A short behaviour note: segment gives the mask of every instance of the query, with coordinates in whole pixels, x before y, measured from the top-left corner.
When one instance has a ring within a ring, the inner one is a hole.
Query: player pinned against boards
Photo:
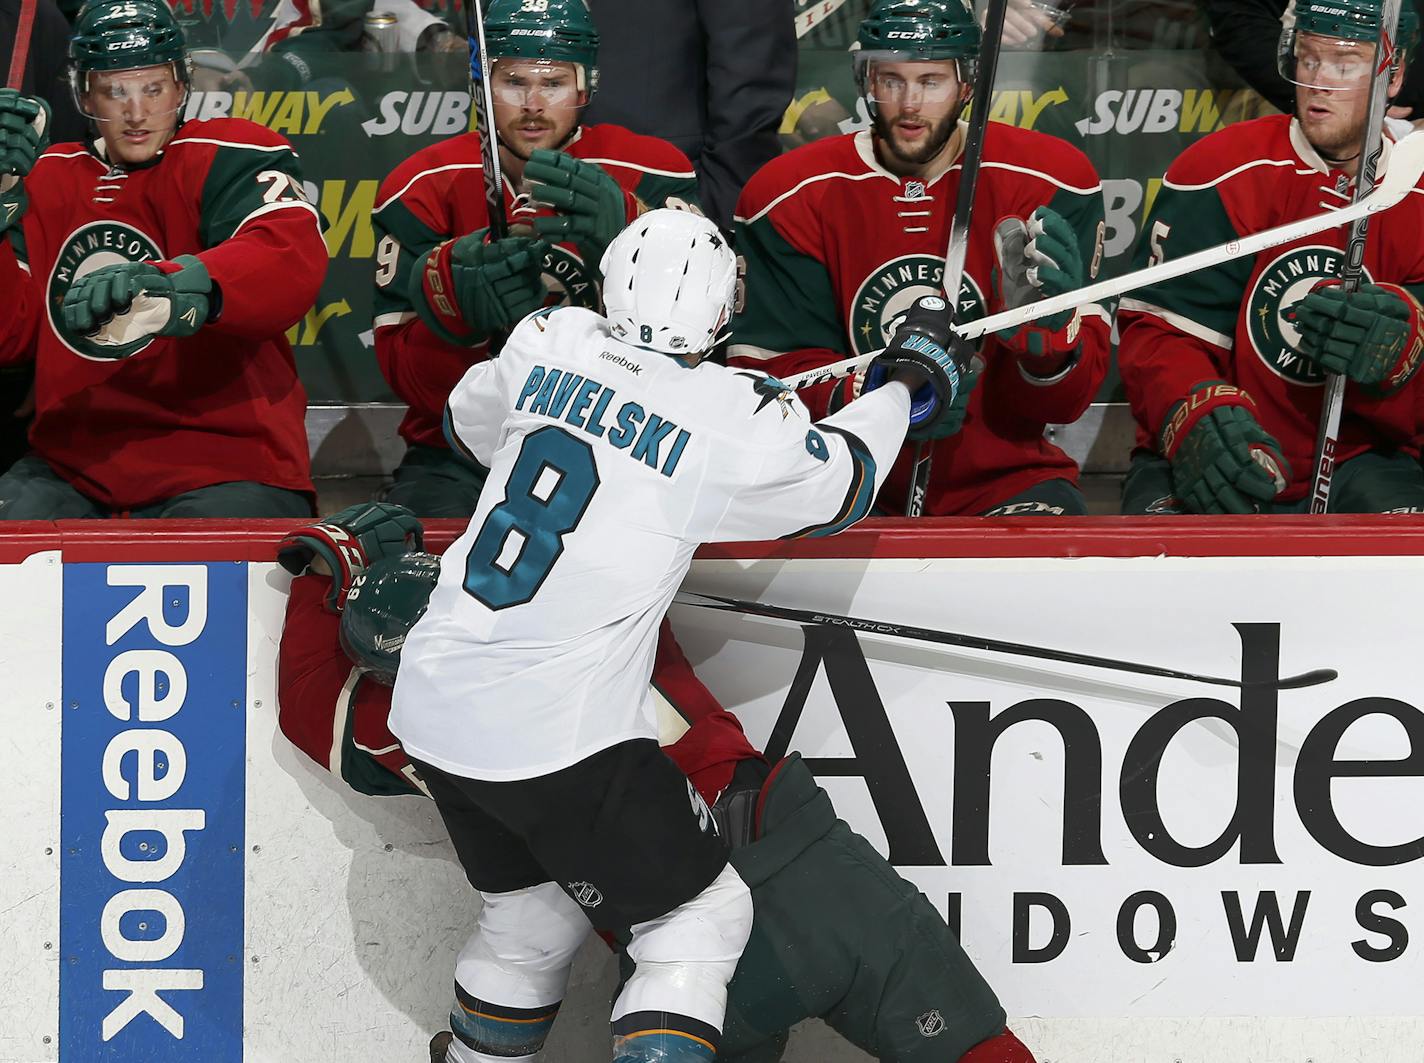
[[[750,745],[739,723],[697,678],[664,619],[659,628],[650,685],[660,744],[711,809],[732,865],[750,888],[755,918],[731,983],[717,1059],[723,1063],[777,1063],[787,1048],[792,1025],[820,1016],[854,1045],[888,1063],[1033,1063],[1032,1055],[1004,1025],[1004,1013],[993,993],[929,901],[842,821],[798,755],[771,764]],[[284,735],[316,764],[362,793],[377,796],[427,794],[421,777],[388,727],[391,687],[398,677],[403,643],[427,607],[440,571],[438,559],[421,551],[420,524],[398,506],[375,504],[353,508],[287,536],[279,557],[294,574],[279,651],[279,724]],[[442,1030],[431,1041],[431,1063],[446,1063],[454,1033]],[[468,1036],[467,990],[458,989],[451,1025]],[[478,946],[470,944],[455,968],[458,987],[462,964]],[[634,969],[624,953],[623,978]],[[627,944],[626,929],[611,940]]]
[[[0,363],[35,362],[36,407],[27,454],[0,477],[0,518],[310,516],[313,510],[303,392],[284,332],[309,310],[324,277],[328,258],[318,212],[306,197],[296,156],[284,138],[244,118],[184,122],[190,68],[182,28],[162,0],[95,0],[79,11],[70,48],[70,84],[78,107],[95,128],[93,141],[48,146],[47,112],[36,100],[0,90],[0,228],[9,238],[0,240]]]
[[[1424,248],[1417,235],[1424,223],[1424,196],[1411,195],[1368,226],[1359,291],[1346,294],[1340,286],[1348,231],[1343,226],[1134,292],[1119,303],[1119,369],[1137,427],[1137,445],[1123,489],[1123,513],[1301,513],[1309,510],[1326,373],[1342,374],[1346,382],[1328,511],[1352,513],[1424,513],[1424,473],[1418,463],[1424,423],[1424,384],[1417,372],[1424,341]],[[1196,142],[1170,165],[1135,252],[1135,266],[1169,259],[1346,205],[1355,193],[1373,76],[1387,77],[1386,97],[1397,93],[1419,40],[1419,18],[1409,0],[1401,5],[1398,38],[1390,65],[1377,62],[1381,37],[1379,0],[1299,0],[1279,47],[1281,71],[1294,88],[1295,112],[1231,125]],[[1376,177],[1388,172],[1391,148],[1386,130]]]

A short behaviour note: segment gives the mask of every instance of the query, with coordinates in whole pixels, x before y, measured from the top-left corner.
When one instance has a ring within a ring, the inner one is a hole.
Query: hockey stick
[[[1396,69],[1397,55],[1394,44],[1401,0],[1384,0],[1381,11],[1381,34],[1377,50],[1380,61],[1375,72],[1365,115],[1365,128],[1354,194],[1355,200],[1365,196],[1374,188],[1377,164],[1383,149],[1383,123],[1389,83]],[[1313,515],[1327,512],[1346,385],[1344,374],[1326,374],[1318,431],[1310,509]],[[1368,215],[1351,223],[1341,281],[1341,289],[1348,294],[1359,291],[1369,219]]]
[[[1169,678],[1244,689],[1262,687],[1286,690],[1316,686],[1338,678],[1338,671],[1331,669],[1319,669],[1270,681],[1245,681],[1204,675],[1122,660],[1007,641],[827,613],[795,609],[694,592],[679,592],[673,604],[779,619],[801,624],[825,625],[943,645],[1023,656],[1158,677]]]
[[[28,50],[36,13],[37,0],[21,0],[16,30],[6,84],[7,89],[20,90],[27,61]]]
[[[948,324],[952,327],[956,318],[974,201],[991,103],[991,94],[996,72],[1008,0],[989,0],[986,24],[981,40],[979,65],[973,87],[972,111],[964,148],[960,157],[961,173],[946,253],[942,280]],[[922,516],[932,468],[933,449],[925,440],[918,440],[915,446],[905,512],[908,517]]]
[[[480,136],[483,181],[488,224],[492,240],[504,239],[508,234],[508,223],[504,207],[503,179],[498,156],[497,134],[494,127],[492,90],[489,80],[493,65],[487,54],[481,0],[465,0],[465,11],[470,53],[469,90]]]
[[[1347,206],[1239,238],[1211,248],[1116,277],[1099,281],[1083,288],[961,324],[954,330],[963,339],[972,339],[1089,303],[1114,298],[1124,293],[1267,249],[1384,211],[1400,202],[1424,175],[1424,131],[1415,132],[1394,144],[1387,173],[1369,194]],[[797,389],[850,375],[867,365],[882,352],[875,351],[797,374],[782,381],[790,388]]]

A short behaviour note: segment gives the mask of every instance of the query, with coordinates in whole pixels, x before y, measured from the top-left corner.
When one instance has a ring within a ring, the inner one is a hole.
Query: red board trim
[[[1046,558],[1111,557],[1424,556],[1424,519],[1414,515],[1313,517],[1307,516],[1032,519],[939,518],[916,520],[870,518],[849,531],[830,538],[703,547],[698,556],[705,559],[826,558]],[[59,550],[67,562],[272,561],[281,536],[304,521],[109,521],[21,522],[0,526],[0,563],[15,564],[40,551]],[[428,521],[427,548],[443,551],[465,527],[461,520]]]

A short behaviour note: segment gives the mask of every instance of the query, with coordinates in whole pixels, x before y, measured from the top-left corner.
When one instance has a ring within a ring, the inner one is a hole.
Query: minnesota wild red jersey
[[[1249,392],[1263,428],[1278,440],[1291,468],[1291,481],[1276,501],[1297,501],[1309,491],[1323,390],[1323,375],[1294,351],[1299,338],[1289,311],[1319,280],[1340,276],[1348,228],[1337,228],[1128,294],[1119,302],[1119,369],[1138,426],[1140,445],[1156,450],[1169,410],[1203,381],[1224,380]],[[1173,162],[1146,221],[1133,266],[1175,258],[1252,233],[1347,205],[1353,192],[1351,178],[1323,162],[1289,116],[1275,115],[1227,127],[1197,142]],[[1378,400],[1347,384],[1337,455],[1344,461],[1372,448],[1398,449],[1417,456],[1424,382],[1417,376],[1398,393]],[[1402,285],[1418,298],[1424,293],[1424,187],[1423,182],[1398,205],[1370,222],[1363,265],[1367,281]],[[1389,165],[1387,143],[1379,174]]]
[[[295,154],[284,138],[248,120],[186,122],[154,162],[131,169],[111,165],[96,150],[77,143],[56,145],[43,154],[24,183],[29,199],[21,240],[0,243],[0,363],[35,360],[35,417],[29,440],[39,456],[84,494],[113,510],[125,511],[224,481],[250,481],[311,493],[305,419],[306,400],[284,332],[311,308],[324,277],[328,258],[317,210],[306,198]],[[66,330],[59,310],[74,279],[103,266],[126,262],[170,260],[185,253],[201,258],[221,296],[220,316],[187,339],[155,337],[141,351],[121,361],[100,357],[90,340]]]
[[[961,172],[959,161],[930,182],[893,175],[877,161],[870,131],[815,141],[768,163],[748,182],[737,205],[736,246],[744,266],[744,300],[734,323],[730,363],[759,368],[781,377],[886,346],[894,320],[920,296],[942,291],[944,261]],[[1109,335],[1107,312],[1094,305],[1084,309],[1078,358],[1066,371],[1043,381],[1023,372],[1018,355],[991,336],[980,351],[986,364],[960,433],[932,444],[934,460],[924,511],[928,515],[977,514],[1047,479],[1077,480],[1076,464],[1043,436],[1046,424],[1074,422],[1101,386],[1108,365]],[[1078,234],[1084,265],[1094,275],[1100,263],[1103,217],[1100,181],[1085,155],[1058,138],[993,122],[987,129],[956,316],[965,321],[1004,308],[994,289],[993,228],[1006,216],[1026,219],[1036,207],[1049,206],[1065,218]],[[882,508],[903,513],[913,446],[905,447],[879,496]],[[834,384],[800,392],[816,416],[825,412]]]
[[[339,647],[340,618],[327,611],[324,604],[331,586],[328,576],[305,575],[293,580],[279,650],[278,677],[278,721],[283,734],[312,760],[363,793],[379,796],[424,792],[416,772],[388,725],[392,689],[362,677]],[[728,783],[738,761],[760,756],[746,738],[736,718],[727,712],[696,676],[673,636],[670,622],[662,620],[651,682],[654,696],[668,707],[659,711],[660,737],[666,751],[689,777],[710,806]]]
[[[488,227],[479,132],[469,132],[430,146],[416,153],[387,177],[378,192],[373,218],[378,241],[376,254],[375,347],[381,370],[395,394],[409,405],[399,433],[409,443],[445,448],[440,422],[447,397],[469,367],[490,357],[488,342],[462,348],[436,335],[417,315],[410,300],[410,271],[431,249],[448,239]],[[630,222],[642,210],[661,206],[683,207],[697,204],[697,178],[692,165],[683,153],[665,141],[606,124],[582,126],[560,151],[603,168],[623,188]],[[585,263],[573,244],[552,246],[544,261],[544,281],[555,302],[600,309],[597,263]],[[506,177],[504,183],[505,212],[512,226],[531,219],[537,211]]]

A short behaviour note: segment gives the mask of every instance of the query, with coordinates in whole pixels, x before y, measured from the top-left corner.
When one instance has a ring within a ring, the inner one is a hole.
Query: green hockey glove
[[[127,358],[148,344],[154,336],[186,337],[194,335],[209,320],[213,287],[207,269],[197,257],[184,255],[162,265],[179,267],[168,272],[151,262],[123,263],[101,268],[79,278],[65,295],[61,313],[67,329],[91,339],[96,357]]]
[[[1335,281],[1309,292],[1289,310],[1299,334],[1296,351],[1328,373],[1340,374],[1380,395],[1391,395],[1403,387],[1417,370],[1424,345],[1420,324],[1424,313],[1409,291],[1394,285],[1362,284],[1357,292],[1347,294]]]
[[[623,191],[608,173],[598,166],[557,151],[540,149],[533,152],[525,168],[525,178],[533,200],[553,208],[557,213],[551,217],[535,217],[533,224],[539,235],[553,242],[574,242],[588,267],[597,270],[608,245],[628,224],[628,207]]]
[[[1257,512],[1262,504],[1272,501],[1290,482],[1291,471],[1278,442],[1257,423],[1249,394],[1222,381],[1208,381],[1196,386],[1189,397],[1172,408],[1160,439],[1163,453],[1171,462],[1175,496],[1189,512],[1212,514]]]
[[[0,234],[20,224],[27,207],[23,179],[30,171],[38,157],[48,145],[49,106],[41,98],[24,96],[12,89],[0,89]]]
[[[1014,308],[1081,288],[1085,282],[1085,270],[1076,235],[1068,221],[1048,207],[1039,207],[1024,221],[1015,217],[1004,218],[993,232],[997,266],[993,269],[993,281],[1004,309]],[[1035,358],[1068,355],[1077,350],[1081,315],[1079,309],[1071,309],[996,333],[999,339],[1019,354]]]
[[[29,173],[38,157],[48,145],[49,106],[43,99],[22,95],[14,89],[0,89],[0,175],[23,177]]]
[[[289,573],[300,576],[316,557],[325,562],[333,577],[333,585],[325,604],[329,612],[340,613],[354,581],[365,573],[371,564],[384,558],[395,557],[423,549],[423,528],[419,520],[405,507],[389,503],[359,503],[339,512],[325,521],[290,532],[279,544],[277,560]]]
[[[542,277],[542,265],[549,246],[542,241],[517,236],[487,243],[489,229],[482,229],[472,234],[443,243],[428,253],[412,273],[412,302],[428,325],[446,340],[468,346],[484,341],[492,331],[510,329],[527,315],[544,306],[548,296]]]

